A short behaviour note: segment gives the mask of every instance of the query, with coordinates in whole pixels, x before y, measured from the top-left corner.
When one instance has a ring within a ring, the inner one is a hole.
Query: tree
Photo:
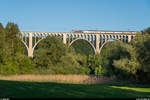
[[[86,68],[86,57],[75,53],[76,52],[72,51],[72,48],[70,48],[66,45],[59,39],[56,38],[58,37],[54,37],[48,36],[50,37],[46,37],[46,39],[42,40],[41,43],[38,44],[37,49],[35,52],[33,59],[36,65],[36,67],[46,71],[50,74],[89,74],[90,70],[87,66]],[[41,73],[40,70],[39,72]]]
[[[137,75],[136,73],[138,80],[149,81],[150,81],[150,34],[145,33],[144,35],[140,35],[136,36],[134,40],[132,42],[133,47],[134,45],[135,51],[137,54],[137,59],[139,63],[140,63],[139,68],[137,71]],[[146,29],[149,30],[149,29],[150,28]]]
[[[130,56],[123,56],[119,59],[117,60],[113,60],[113,64],[115,71],[115,75],[120,79],[126,79],[130,80],[129,79],[133,80],[136,76],[137,69],[139,68],[139,62],[137,60],[137,55],[135,51],[135,47],[134,49],[132,45],[124,44],[125,45],[120,45],[122,46],[122,50],[126,51],[129,55]]]
[[[100,56],[98,55],[89,55],[87,59],[87,63],[88,69],[89,67],[91,71],[90,74],[94,74],[95,72],[95,68],[98,67],[99,67],[100,63]]]
[[[0,64],[5,64],[6,62],[6,56],[5,43],[5,33],[4,35],[5,31],[5,30],[2,24],[0,22],[0,52],[1,50],[0,55]]]
[[[105,71],[105,75],[110,76],[116,73],[115,72],[114,70],[115,70],[113,63],[114,60],[118,60],[122,58],[126,58],[125,57],[129,58],[130,56],[129,52],[127,52],[125,48],[127,45],[128,44],[121,42],[123,41],[115,41],[113,42],[108,42],[103,48],[100,55],[101,58],[100,63],[104,68],[102,69],[105,69],[106,73]]]
[[[150,27],[142,31],[144,34],[149,34],[150,36]]]
[[[34,54],[34,58],[33,58],[35,63],[36,63],[37,66],[43,67],[47,67],[54,66],[59,62],[60,62],[60,58],[65,55],[66,55],[67,51],[69,51],[66,45],[62,43],[63,42],[59,39],[58,39],[55,37],[48,36],[48,37],[40,42],[37,47],[38,49],[36,50]]]
[[[94,54],[94,50],[92,46],[91,47],[91,43],[90,45],[86,40],[80,39],[76,41],[71,45],[71,46],[77,54],[84,55],[82,56],[87,56],[91,54]]]
[[[99,66],[95,68],[95,75],[103,75],[105,72],[104,68],[103,70],[101,65],[100,64]]]
[[[23,54],[24,52],[23,48],[21,43],[22,43],[19,37],[18,38],[19,33],[19,29],[17,24],[12,23],[8,22],[8,24],[6,26],[5,31],[5,35],[6,45],[8,56],[15,56],[20,53]]]
[[[118,60],[114,60],[113,66],[114,64],[117,74],[122,75],[119,77],[123,79],[128,79],[132,78],[132,80],[135,79],[140,82],[150,82],[150,61],[149,63],[150,59],[150,35],[148,33],[149,27],[145,32],[145,34],[143,35],[136,35],[136,37],[131,41],[131,45],[123,45],[122,47],[127,49],[123,49],[125,50],[129,53],[130,57],[124,57]]]
[[[0,67],[0,74],[17,74],[21,73],[22,74],[28,72],[29,72],[34,69],[33,68],[32,63],[30,59],[24,55],[24,52],[23,47],[21,41],[19,37],[19,29],[17,24],[11,23],[9,22],[6,26],[6,28],[3,28],[2,24],[0,24],[0,40],[1,38],[0,45],[0,62],[1,60]]]
[[[56,74],[80,74],[81,72],[80,71],[81,67],[79,63],[77,61],[74,55],[71,54],[73,53],[67,53],[67,54],[61,57],[60,58],[60,62],[57,63],[57,65],[52,67],[52,70],[55,71]]]

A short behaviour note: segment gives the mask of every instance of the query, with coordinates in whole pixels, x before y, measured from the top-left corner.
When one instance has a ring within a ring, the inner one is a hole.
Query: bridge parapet
[[[135,31],[131,32],[133,31],[129,32],[127,31],[121,32],[104,32],[106,31],[103,32],[91,33],[92,32],[88,33],[83,33],[69,32],[38,32],[24,31],[19,32],[22,34],[30,34],[28,33],[35,34],[124,34],[128,35],[137,34],[141,34],[141,32],[133,32]]]

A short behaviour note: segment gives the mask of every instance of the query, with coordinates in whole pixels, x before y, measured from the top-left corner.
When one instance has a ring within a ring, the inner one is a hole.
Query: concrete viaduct
[[[94,50],[95,53],[100,53],[104,45],[108,42],[112,40],[118,40],[128,43],[138,34],[141,34],[141,32],[129,31],[108,31],[92,32],[26,32],[22,31],[20,35],[21,39],[23,43],[26,47],[28,52],[28,56],[31,57],[33,57],[33,53],[35,48],[41,40],[42,40],[48,36],[55,36],[60,37],[60,40],[61,38],[64,44],[68,44],[68,46],[70,46],[76,41],[80,39],[82,39],[88,42]]]

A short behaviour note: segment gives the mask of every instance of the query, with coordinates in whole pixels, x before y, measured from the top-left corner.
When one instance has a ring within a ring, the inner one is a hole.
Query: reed
[[[17,75],[5,76],[1,76],[0,74],[0,79],[2,80],[6,80],[21,81],[32,81],[36,82],[34,81],[39,82],[56,82],[71,83],[79,83],[90,84],[94,84],[101,83],[110,82],[114,80],[113,78],[109,77],[100,76],[90,75]]]

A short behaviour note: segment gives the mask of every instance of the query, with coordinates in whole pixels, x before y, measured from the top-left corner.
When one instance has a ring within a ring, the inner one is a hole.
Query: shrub
[[[5,65],[0,65],[0,74],[5,75],[11,75],[18,74],[19,73],[19,69],[17,65],[13,63],[8,63]]]
[[[80,70],[80,74],[87,75],[89,75],[91,70],[87,67],[81,67]]]
[[[105,71],[103,69],[101,65],[98,66],[100,67],[96,67],[94,73],[95,71],[95,75],[103,75]]]
[[[34,72],[34,68],[35,69],[33,64],[31,60],[29,59],[31,58],[25,57],[23,58],[22,58],[20,63],[19,66],[19,71],[20,69],[19,73],[22,74],[30,74]]]

